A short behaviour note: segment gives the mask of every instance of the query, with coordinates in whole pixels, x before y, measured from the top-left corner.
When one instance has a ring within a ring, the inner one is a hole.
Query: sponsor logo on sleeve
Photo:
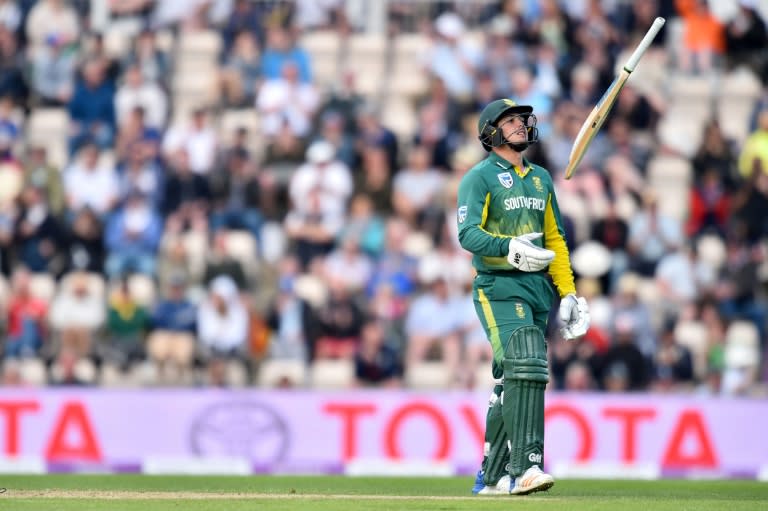
[[[462,223],[466,220],[468,208],[466,205],[458,208],[457,214],[458,222]]]

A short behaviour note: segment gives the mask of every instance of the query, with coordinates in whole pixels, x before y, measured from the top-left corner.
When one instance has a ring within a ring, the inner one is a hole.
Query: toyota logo
[[[279,462],[285,457],[289,448],[290,440],[287,426],[282,417],[271,408],[261,403],[247,402],[231,402],[217,404],[204,409],[192,424],[190,434],[191,449],[196,454],[202,456],[233,456],[243,457],[260,464],[267,464]]]

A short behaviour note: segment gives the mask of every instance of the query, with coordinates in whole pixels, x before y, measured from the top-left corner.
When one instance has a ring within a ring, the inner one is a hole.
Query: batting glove
[[[533,244],[532,241],[541,237],[543,233],[530,233],[524,235],[512,238],[509,244],[508,262],[515,268],[521,271],[528,272],[537,272],[546,268],[554,258],[555,254],[553,251],[539,247]]]
[[[574,294],[570,294],[562,298],[559,309],[559,317],[564,325],[561,330],[564,339],[571,340],[585,335],[589,328],[591,319],[587,302],[583,297],[578,297]]]

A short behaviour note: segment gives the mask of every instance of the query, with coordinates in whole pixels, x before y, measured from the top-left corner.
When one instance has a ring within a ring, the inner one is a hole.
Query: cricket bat
[[[648,31],[611,84],[590,113],[584,122],[574,141],[565,172],[565,178],[570,179],[587,150],[591,142],[603,124],[627,80],[637,65],[642,56],[665,23],[665,18],[657,17]]]

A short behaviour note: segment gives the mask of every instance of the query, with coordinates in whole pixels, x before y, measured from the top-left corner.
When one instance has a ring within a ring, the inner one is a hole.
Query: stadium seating
[[[445,363],[438,361],[426,361],[413,364],[405,368],[405,383],[407,388],[424,390],[433,389],[441,389],[448,388],[453,382],[453,375]]]
[[[312,388],[321,389],[341,389],[350,388],[354,381],[354,364],[352,360],[344,359],[323,359],[314,361],[310,364],[309,371],[309,383]]]
[[[292,359],[267,359],[260,364],[257,375],[256,384],[261,387],[270,388],[285,386],[298,387],[303,387],[308,377],[308,371],[306,365],[303,361]]]

